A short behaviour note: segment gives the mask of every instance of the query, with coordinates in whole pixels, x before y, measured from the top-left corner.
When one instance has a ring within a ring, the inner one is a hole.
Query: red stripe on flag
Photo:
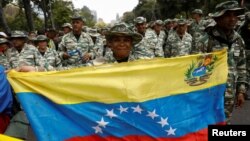
[[[137,135],[131,136],[126,136],[121,138],[115,137],[101,137],[96,135],[81,137],[76,137],[66,140],[67,141],[207,141],[208,139],[208,133],[207,129],[204,129],[197,132],[188,134],[182,137],[174,138],[155,138],[147,136],[135,136]]]

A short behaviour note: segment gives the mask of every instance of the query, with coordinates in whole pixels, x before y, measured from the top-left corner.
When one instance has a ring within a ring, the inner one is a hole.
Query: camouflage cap
[[[240,15],[244,14],[244,9],[239,7],[239,5],[237,1],[225,1],[227,2],[223,2],[217,5],[216,4],[215,11],[216,12],[211,15],[213,18],[221,17],[219,16],[225,15],[223,14],[227,11],[233,11],[238,12],[235,14]]]
[[[69,23],[64,23],[62,26],[62,28],[66,27],[70,27],[68,28],[72,29],[72,25]]]
[[[164,19],[164,24],[168,24],[172,22],[172,20],[170,19],[166,19],[165,21]]]
[[[97,29],[91,29],[91,27],[88,31],[88,34],[92,37],[97,37],[101,35],[97,32]]]
[[[75,13],[71,18],[71,20],[80,20],[84,22],[85,22],[85,18],[80,15],[81,14]]]
[[[39,35],[37,36],[35,41],[37,42],[44,41],[48,41],[48,40],[47,36],[43,35]]]
[[[156,19],[155,24],[159,25],[163,25],[163,21],[161,20],[157,20]]]
[[[183,19],[179,19],[177,22],[178,25],[182,25],[187,24],[187,20]]]
[[[12,32],[11,33],[11,38],[27,38],[27,36],[23,31],[19,31],[17,30]]]
[[[0,38],[0,44],[10,43],[9,42],[6,38]]]
[[[115,24],[105,35],[106,39],[109,40],[113,38],[111,37],[118,36],[128,36],[132,37],[133,43],[133,44],[137,44],[138,43],[142,40],[142,36],[139,34],[131,31],[125,23],[117,23],[119,24]]]
[[[194,14],[198,14],[203,15],[203,11],[200,9],[195,9],[190,13]]]
[[[138,17],[134,19],[134,23],[137,24],[146,23],[146,18],[142,17]]]

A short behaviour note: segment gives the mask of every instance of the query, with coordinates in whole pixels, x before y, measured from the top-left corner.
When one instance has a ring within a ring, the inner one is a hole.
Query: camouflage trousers
[[[235,103],[235,97],[236,91],[235,86],[234,75],[232,74],[228,74],[227,84],[226,86],[226,90],[224,96],[224,108],[226,120],[227,125],[228,124],[230,124],[230,122],[232,115],[233,110]]]

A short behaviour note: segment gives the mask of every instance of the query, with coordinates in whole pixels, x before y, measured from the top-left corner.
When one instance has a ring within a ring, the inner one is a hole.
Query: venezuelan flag
[[[207,129],[209,124],[219,124],[225,122],[223,99],[227,74],[227,61],[226,50],[219,52],[215,52],[211,54],[202,54],[166,59],[141,60],[129,63],[113,64],[108,64],[100,66],[81,68],[59,72],[27,73],[9,72],[8,78],[16,93],[27,115],[33,129],[38,139],[42,141],[58,141],[65,140],[72,141],[76,140],[99,141],[118,141],[122,140],[129,141],[207,141]]]

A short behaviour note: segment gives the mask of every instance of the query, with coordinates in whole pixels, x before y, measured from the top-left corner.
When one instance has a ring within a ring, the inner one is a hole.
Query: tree
[[[71,21],[71,17],[73,14],[73,3],[70,1],[65,1],[57,0],[52,3],[52,8],[53,12],[52,10],[54,24],[56,28],[60,28],[64,23],[69,22]]]
[[[83,6],[83,8],[75,10],[80,13],[80,15],[84,17],[86,22],[85,23],[86,25],[91,27],[95,25],[94,15],[92,15],[91,11],[87,6]]]
[[[11,31],[7,23],[6,19],[4,15],[3,8],[6,4],[10,2],[11,1],[7,1],[3,0],[0,2],[0,23],[1,27],[3,27],[2,31],[3,29],[5,33],[10,34]]]
[[[125,12],[122,17],[122,21],[128,23],[133,23],[133,21],[135,18],[135,14],[132,12]]]
[[[30,3],[32,1],[28,0],[22,0],[25,11],[26,18],[29,29],[29,31],[34,31],[34,25],[32,13],[33,13]]]
[[[158,13],[159,9],[158,11],[157,6],[156,0],[140,0],[138,5],[133,9],[133,11],[136,17],[141,16],[145,17],[148,21],[153,20],[155,20],[159,18],[160,13]]]

